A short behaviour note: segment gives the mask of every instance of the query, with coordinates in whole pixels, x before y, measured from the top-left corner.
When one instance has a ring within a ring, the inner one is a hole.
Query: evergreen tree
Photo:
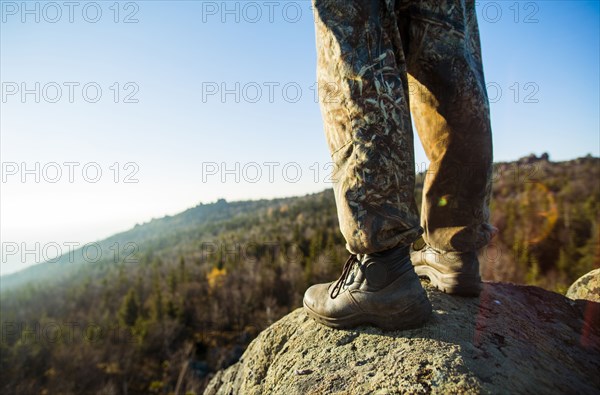
[[[186,283],[187,281],[187,276],[185,264],[185,260],[183,256],[184,255],[180,255],[179,261],[180,279],[180,283]]]
[[[128,327],[133,327],[138,319],[140,311],[140,305],[136,293],[134,289],[130,289],[123,300],[119,312],[119,316],[121,323]]]
[[[152,319],[157,322],[162,322],[164,318],[164,310],[162,292],[158,287],[156,290],[155,288],[155,295],[153,299],[152,312]]]

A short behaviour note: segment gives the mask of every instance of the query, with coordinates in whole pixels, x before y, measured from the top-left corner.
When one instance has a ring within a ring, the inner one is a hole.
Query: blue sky
[[[0,216],[2,245],[18,245],[21,251],[8,257],[4,250],[0,273],[16,271],[44,257],[44,245],[92,242],[162,215],[177,213],[200,202],[290,196],[319,191],[330,186],[327,176],[329,160],[319,108],[314,96],[316,55],[312,13],[308,1],[259,2],[185,1],[78,2],[70,9],[61,2],[1,2],[0,47],[0,77],[2,84],[0,152],[3,170]],[[598,1],[479,1],[477,6],[485,68],[491,102],[496,161],[514,160],[527,154],[548,152],[554,161],[600,154],[599,95],[600,6]],[[420,167],[426,165],[425,155],[417,142],[416,161]],[[35,91],[39,82],[39,104],[34,93],[21,95],[23,88]],[[39,242],[38,253],[23,254],[24,248],[35,250]],[[221,98],[223,87],[231,92]]]

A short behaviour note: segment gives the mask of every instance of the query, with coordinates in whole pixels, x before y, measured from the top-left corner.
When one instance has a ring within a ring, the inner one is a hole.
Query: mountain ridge
[[[114,252],[110,254],[110,247],[118,243],[120,248],[129,243],[150,242],[181,236],[204,223],[222,221],[240,214],[239,210],[245,208],[250,211],[263,209],[273,206],[292,203],[296,200],[312,196],[331,193],[330,187],[321,192],[289,197],[270,199],[244,200],[228,202],[224,199],[219,199],[215,202],[206,204],[201,203],[174,215],[167,215],[138,224],[129,229],[100,240],[95,241],[87,244],[98,244],[102,249],[102,256],[116,256]],[[567,166],[588,161],[596,162],[596,167],[600,168],[600,158],[588,156],[560,162],[549,162],[548,154],[543,154],[539,157],[533,154],[511,162],[499,162],[495,163],[494,179],[510,174],[516,178],[522,177],[524,181],[538,181],[533,179],[537,169],[536,164],[541,162]],[[39,277],[50,274],[46,269],[48,265],[75,264],[84,262],[70,262],[69,254],[66,253],[51,262],[40,262],[16,272],[1,276],[2,287],[6,289],[27,283],[33,275]],[[417,174],[416,191],[416,199],[420,201],[420,193],[425,172]],[[82,255],[82,246],[72,251],[77,255]],[[176,230],[170,231],[167,226],[177,226]],[[137,245],[124,252],[129,254]],[[159,243],[159,248],[164,243]]]

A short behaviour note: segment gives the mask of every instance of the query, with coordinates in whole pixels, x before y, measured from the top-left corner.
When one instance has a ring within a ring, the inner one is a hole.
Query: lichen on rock
[[[575,300],[578,299],[600,302],[600,268],[591,271],[577,279],[569,288],[566,294],[567,297]]]

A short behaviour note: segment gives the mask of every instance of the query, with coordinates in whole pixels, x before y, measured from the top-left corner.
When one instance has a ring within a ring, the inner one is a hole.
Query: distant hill
[[[179,248],[194,250],[199,241],[226,229],[226,223],[233,219],[244,215],[255,214],[260,210],[276,207],[285,201],[290,202],[300,198],[233,202],[229,203],[222,199],[213,204],[200,204],[179,214],[152,220],[121,233],[116,234],[106,239],[92,243],[85,251],[83,247],[74,250],[71,255],[66,254],[49,262],[40,263],[13,274],[2,276],[2,288],[7,289],[30,282],[54,282],[63,280],[81,269],[80,264],[92,263],[97,266],[104,266],[112,264],[134,263],[158,251],[168,255]],[[99,255],[101,259],[95,259]]]
[[[284,199],[202,204],[173,216],[156,219],[98,242],[102,252],[102,260],[84,259],[84,250],[74,251],[72,263],[67,255],[55,263],[43,263],[1,278],[1,318],[2,324],[0,393],[16,393],[167,393],[177,387],[199,391],[207,384],[210,374],[235,362],[251,339],[262,329],[300,305],[303,292],[309,284],[335,279],[347,254],[339,230],[332,190]],[[552,162],[544,155],[495,165],[491,222],[500,229],[497,236],[481,254],[483,279],[536,285],[563,293],[576,278],[600,265],[599,229],[600,217],[600,158],[587,157],[565,162]],[[417,176],[416,194],[419,201],[424,174]]]

